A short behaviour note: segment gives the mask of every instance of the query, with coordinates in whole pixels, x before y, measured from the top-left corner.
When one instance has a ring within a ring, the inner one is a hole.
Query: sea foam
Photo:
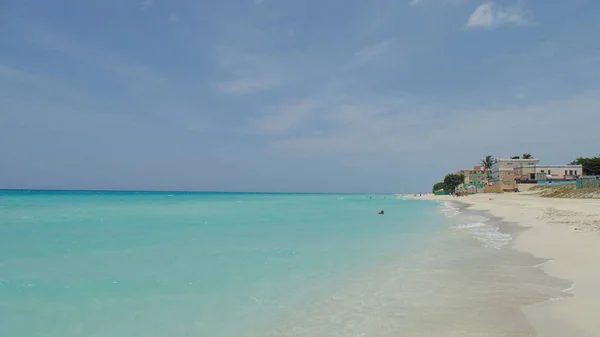
[[[496,249],[500,249],[511,241],[512,237],[510,234],[502,232],[498,225],[494,224],[489,218],[480,215],[472,214],[466,214],[460,211],[460,209],[455,203],[449,202],[442,203],[440,208],[442,213],[453,220],[454,224],[450,226],[450,229],[465,232],[481,242],[487,247]]]

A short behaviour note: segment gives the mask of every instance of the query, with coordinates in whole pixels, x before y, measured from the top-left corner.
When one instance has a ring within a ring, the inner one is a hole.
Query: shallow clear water
[[[443,213],[435,203],[401,200],[388,196],[344,195],[172,193],[102,192],[0,192],[0,336],[108,336],[112,337],[197,336],[397,336],[425,336],[442,332],[447,336],[508,336],[506,330],[517,331],[509,336],[526,336],[532,332],[517,308],[557,296],[562,285],[531,266],[539,261],[502,248],[509,239],[494,226],[471,225],[485,220],[456,217],[459,212],[446,204]],[[504,319],[515,327],[498,326]],[[384,208],[384,216],[375,214]],[[480,310],[494,304],[492,309]]]

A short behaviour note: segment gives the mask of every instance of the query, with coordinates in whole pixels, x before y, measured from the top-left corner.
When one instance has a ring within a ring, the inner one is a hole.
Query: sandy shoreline
[[[469,205],[471,209],[485,211],[506,221],[513,222],[528,228],[516,237],[514,245],[516,249],[550,261],[542,266],[546,273],[555,277],[573,281],[574,286],[568,292],[575,296],[563,300],[551,301],[522,309],[540,337],[561,337],[565,336],[584,337],[600,337],[600,270],[598,266],[600,259],[600,199],[565,199],[543,198],[535,195],[522,193],[502,195],[488,194],[473,195],[461,198],[427,195],[415,199],[460,201]]]

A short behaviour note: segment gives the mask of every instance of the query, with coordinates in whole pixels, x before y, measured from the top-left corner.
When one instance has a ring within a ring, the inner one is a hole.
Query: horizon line
[[[247,193],[264,194],[333,194],[356,195],[396,195],[399,193],[383,193],[379,192],[375,193],[359,192],[279,192],[257,191],[212,191],[190,190],[140,190],[122,189],[124,190],[116,189],[62,189],[58,188],[54,189],[50,188],[0,188],[0,192],[6,191],[15,192],[131,192],[154,193],[208,193],[237,194]]]

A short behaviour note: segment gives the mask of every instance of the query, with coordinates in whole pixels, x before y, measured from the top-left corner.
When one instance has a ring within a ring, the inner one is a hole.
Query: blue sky
[[[4,0],[0,5],[0,188],[48,188],[335,192],[424,192],[444,174],[474,165],[485,155],[504,157],[530,152],[551,164],[563,164],[578,156],[597,155],[600,149],[600,1],[594,0],[511,0],[494,2],[475,0],[422,0],[344,1],[238,0],[231,1],[167,0]]]

